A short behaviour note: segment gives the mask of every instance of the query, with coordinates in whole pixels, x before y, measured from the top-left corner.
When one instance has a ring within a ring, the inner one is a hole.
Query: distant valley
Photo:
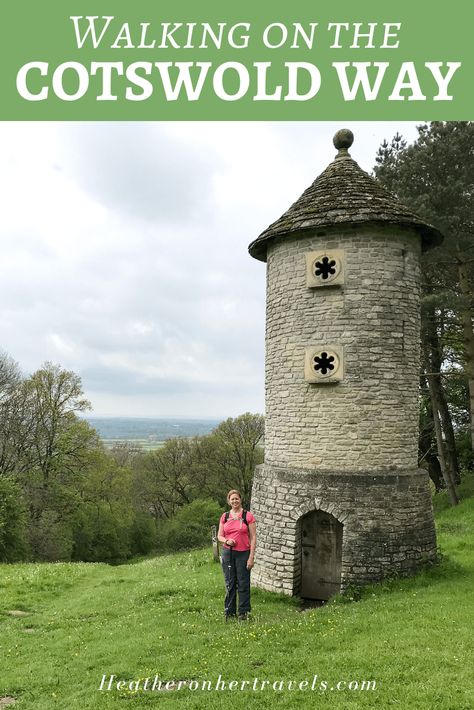
[[[164,441],[171,438],[201,436],[209,434],[222,420],[216,419],[192,419],[170,418],[138,418],[116,417],[86,417],[87,422],[98,431],[100,437],[107,446],[112,446],[116,443],[127,441],[141,445],[144,449],[157,448]]]

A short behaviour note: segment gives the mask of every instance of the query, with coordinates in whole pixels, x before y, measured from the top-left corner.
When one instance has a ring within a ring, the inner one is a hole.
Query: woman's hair
[[[234,494],[238,495],[240,499],[242,499],[242,495],[241,494],[238,490],[234,489],[233,489],[229,491],[227,495],[227,501],[229,502],[230,497]]]

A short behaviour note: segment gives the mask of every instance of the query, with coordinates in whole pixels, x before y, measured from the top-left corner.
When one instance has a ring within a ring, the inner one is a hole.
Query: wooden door
[[[342,533],[343,525],[330,514],[319,510],[305,515],[301,522],[302,544],[302,566],[301,597],[311,599],[326,600],[340,591],[341,577],[342,543]]]

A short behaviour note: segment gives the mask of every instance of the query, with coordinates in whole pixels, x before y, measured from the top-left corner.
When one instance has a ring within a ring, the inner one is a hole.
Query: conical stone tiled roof
[[[402,203],[363,170],[359,166],[350,156],[346,149],[352,144],[353,137],[350,131],[342,130],[337,133],[334,139],[334,145],[340,150],[336,158],[290,208],[276,221],[261,233],[259,237],[250,244],[249,253],[255,258],[265,262],[268,243],[274,239],[304,231],[353,224],[381,223],[413,227],[421,236],[424,249],[437,245],[444,239],[436,228],[425,222]]]

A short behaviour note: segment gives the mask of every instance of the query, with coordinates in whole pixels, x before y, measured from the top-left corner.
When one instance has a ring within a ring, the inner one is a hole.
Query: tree
[[[419,137],[413,146],[398,148],[399,144],[394,138],[390,147],[383,143],[376,157],[377,164],[374,170],[376,177],[418,213],[441,230],[445,236],[444,243],[435,250],[426,253],[423,263],[424,276],[428,285],[437,288],[440,301],[444,298],[455,314],[462,333],[462,362],[468,383],[470,402],[470,418],[471,440],[474,449],[474,332],[473,328],[474,306],[474,122],[433,122],[418,127]]]
[[[136,515],[132,503],[132,471],[125,466],[119,466],[109,453],[102,449],[97,449],[92,452],[89,468],[80,480],[79,503],[75,512],[71,517],[73,545],[72,558],[76,560],[95,561],[103,561],[115,563],[125,560],[131,554],[132,532]]]
[[[16,477],[22,488],[28,505],[29,523],[29,539],[33,556],[38,559],[70,559],[73,544],[71,519],[79,504],[79,491],[81,478],[87,474],[93,459],[93,451],[101,446],[97,433],[86,421],[78,418],[77,413],[85,411],[90,405],[83,395],[80,378],[76,374],[51,363],[47,363],[21,384],[21,414],[15,446],[17,458],[16,467]]]
[[[21,416],[22,408],[21,386],[22,378],[18,364],[5,353],[0,353],[0,475],[10,475],[15,472],[21,440]]]
[[[431,298],[425,297],[422,312],[422,328],[421,332],[422,350],[422,370],[427,382],[432,404],[432,417],[441,460],[440,462],[444,480],[449,490],[452,478],[453,483],[460,483],[460,473],[451,414],[449,410],[445,387],[442,376],[446,361],[444,350],[443,333],[445,322],[445,309],[436,308],[435,301]]]
[[[420,417],[419,442],[419,456],[418,465],[426,469],[435,487],[436,493],[440,492],[443,486],[443,477],[439,460],[436,454],[437,448],[437,441],[435,435],[435,426],[433,414],[433,410],[426,377],[421,377]]]
[[[252,483],[255,467],[263,462],[264,416],[257,414],[246,413],[236,418],[229,418],[220,424],[213,432],[211,436],[215,445],[214,462],[219,471],[221,481],[230,488],[234,487],[239,489],[246,504],[250,503]]]
[[[429,223],[435,224],[445,236],[444,244],[425,253],[422,260],[424,306],[422,310],[424,367],[431,398],[433,423],[437,432],[438,454],[448,490],[452,488],[452,479],[459,477],[451,409],[448,405],[445,379],[454,375],[458,380],[461,367],[465,376],[470,397],[466,405],[470,413],[471,446],[474,446],[474,342],[473,325],[474,303],[474,198],[474,124],[470,122],[433,122],[418,127],[419,137],[412,146],[406,146],[397,134],[391,144],[383,143],[376,157],[375,175],[382,183]],[[455,501],[455,491],[451,490],[451,501]]]
[[[31,417],[31,428],[29,433],[31,457],[28,465],[40,471],[44,489],[49,486],[52,478],[61,474],[72,473],[83,464],[92,443],[98,441],[96,432],[85,422],[78,420],[76,413],[83,412],[91,408],[89,401],[84,398],[81,381],[78,375],[51,363],[47,363],[35,373],[23,384]]]
[[[168,518],[173,516],[181,506],[191,502],[193,489],[192,468],[192,442],[184,438],[168,439],[161,448],[148,452],[137,459],[134,476],[134,483],[135,497],[139,497],[145,509],[151,513],[156,523],[162,518]]]
[[[18,364],[6,353],[0,351],[0,403],[9,398],[16,389],[21,381],[21,373]]]
[[[241,491],[246,504],[250,503],[252,480],[255,466],[263,462],[263,448],[264,416],[246,413],[234,419],[230,418],[219,425],[210,435],[191,439],[179,438],[167,440],[160,449],[136,456],[132,464],[134,481],[133,486],[135,508],[145,514],[151,514],[158,529],[161,521],[173,518],[183,506],[187,506],[197,499],[211,499],[224,506],[228,489],[237,487]]]
[[[123,561],[134,552],[148,553],[156,543],[156,533],[149,510],[138,504],[132,485],[132,468],[141,452],[127,445],[116,448],[112,455],[105,450],[96,431],[78,415],[91,407],[83,394],[80,378],[74,373],[48,362],[28,379],[23,378],[16,363],[5,354],[0,356],[0,482],[0,560],[13,561],[31,553],[32,559],[49,560],[79,559],[114,562]],[[179,491],[180,478],[173,489]]]
[[[435,436],[437,445],[438,457],[441,471],[448,493],[449,499],[452,505],[456,505],[459,501],[455,485],[455,475],[452,462],[449,458],[448,448],[445,444],[441,413],[443,408],[442,399],[444,396],[444,391],[440,383],[439,371],[437,371],[439,364],[435,353],[437,353],[437,339],[435,339],[435,346],[430,348],[431,342],[429,336],[424,335],[422,338],[423,348],[423,357],[425,374],[431,401],[431,412]]]
[[[119,466],[131,466],[136,458],[143,452],[141,444],[129,441],[117,441],[109,450],[110,455]]]
[[[25,559],[27,555],[26,512],[21,490],[16,481],[9,477],[4,476],[0,478],[0,562],[12,562]]]

